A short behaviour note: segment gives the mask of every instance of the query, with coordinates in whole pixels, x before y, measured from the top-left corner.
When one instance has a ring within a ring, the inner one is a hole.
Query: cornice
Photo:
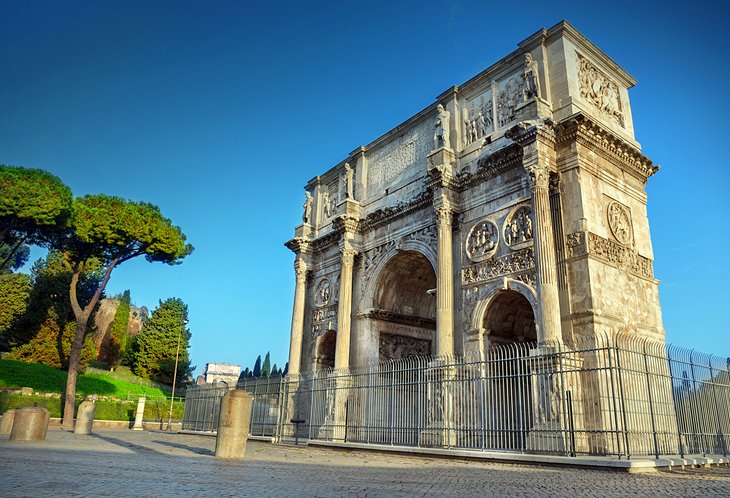
[[[473,186],[495,177],[515,167],[521,167],[523,154],[522,147],[517,144],[512,144],[478,160],[476,172],[472,173],[467,171],[460,174],[457,179],[458,190],[463,191]]]
[[[366,312],[358,314],[358,318],[366,318],[384,321],[406,325],[421,328],[432,329],[436,329],[436,322],[434,319],[408,315],[404,315],[390,311],[379,309],[371,309]]]
[[[310,252],[312,243],[309,239],[307,239],[300,237],[296,237],[283,244],[289,249],[296,254],[306,254]]]
[[[433,196],[432,192],[427,190],[408,200],[399,203],[393,206],[385,207],[377,210],[367,216],[360,224],[360,228],[362,232],[367,232],[390,222],[398,218],[402,217],[431,204]]]
[[[575,142],[598,153],[644,183],[659,170],[659,166],[653,164],[651,160],[645,156],[636,148],[621,138],[581,113],[578,113],[559,123],[556,129],[556,142],[559,148]]]

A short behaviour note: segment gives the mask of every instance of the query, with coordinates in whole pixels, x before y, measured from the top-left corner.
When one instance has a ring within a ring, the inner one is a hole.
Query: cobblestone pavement
[[[516,497],[539,496],[651,497],[730,496],[730,467],[668,471],[646,474],[630,474],[611,471],[508,464],[324,448],[279,446],[255,441],[249,441],[245,461],[224,461],[213,458],[215,439],[211,437],[131,430],[100,430],[89,436],[76,436],[68,431],[50,430],[46,441],[37,443],[10,443],[5,436],[0,436],[0,495],[5,496],[289,496],[501,496]]]

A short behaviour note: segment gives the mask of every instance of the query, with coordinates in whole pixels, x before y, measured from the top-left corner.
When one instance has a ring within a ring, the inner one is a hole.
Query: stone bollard
[[[219,421],[216,442],[215,454],[216,458],[235,459],[244,459],[245,451],[250,427],[251,413],[253,398],[247,391],[235,389],[227,392],[221,400]]]
[[[74,434],[83,435],[88,435],[92,433],[92,428],[94,420],[95,410],[95,402],[88,400],[84,400],[79,406],[77,413],[74,430]]]
[[[15,409],[11,409],[6,411],[3,415],[0,421],[0,435],[10,434],[12,429],[13,424],[16,411]]]
[[[12,441],[44,441],[46,436],[50,419],[50,415],[49,411],[42,407],[33,406],[16,410],[14,421],[9,440]]]
[[[143,430],[143,423],[144,411],[146,400],[146,396],[142,396],[138,399],[138,403],[136,411],[134,424],[133,426],[133,430]]]

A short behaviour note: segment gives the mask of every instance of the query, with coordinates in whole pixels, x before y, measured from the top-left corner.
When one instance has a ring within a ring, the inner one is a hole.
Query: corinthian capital
[[[359,219],[355,217],[347,215],[342,215],[334,220],[334,226],[337,231],[341,233],[356,233],[359,225]]]
[[[299,257],[297,257],[294,262],[294,267],[297,281],[303,281],[306,279],[306,275],[308,270],[308,265]]]
[[[547,160],[538,161],[523,165],[527,173],[530,187],[533,191],[539,188],[547,189],[550,181],[550,169]]]

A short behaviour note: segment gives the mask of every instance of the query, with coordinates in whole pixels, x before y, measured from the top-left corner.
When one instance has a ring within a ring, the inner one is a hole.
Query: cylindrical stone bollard
[[[9,440],[12,441],[40,441],[45,440],[50,419],[50,412],[44,408],[35,406],[17,409]]]
[[[244,459],[245,451],[250,427],[251,411],[253,399],[250,394],[243,390],[236,389],[227,392],[221,400],[220,411],[215,453],[216,458],[235,459]]]
[[[74,433],[80,435],[88,435],[92,433],[92,428],[94,420],[95,410],[95,402],[88,400],[84,400],[79,406],[77,413],[74,430]]]
[[[3,415],[0,421],[0,435],[10,434],[12,429],[13,424],[16,411],[15,409],[11,409],[6,411]]]

